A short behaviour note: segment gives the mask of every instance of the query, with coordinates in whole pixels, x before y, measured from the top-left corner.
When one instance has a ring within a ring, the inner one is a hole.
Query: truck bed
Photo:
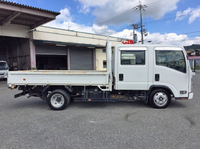
[[[101,71],[83,70],[85,71],[77,70],[28,70],[24,71],[9,71],[8,73],[8,77],[7,82],[10,88],[11,86],[26,85],[35,85],[39,86],[39,85],[43,86],[50,85],[62,85],[75,86],[73,85],[80,86],[91,86],[104,85],[108,85],[109,81],[109,73],[106,71]]]

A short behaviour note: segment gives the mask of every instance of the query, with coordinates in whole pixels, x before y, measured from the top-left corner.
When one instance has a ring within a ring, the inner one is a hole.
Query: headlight
[[[180,91],[180,94],[187,94],[187,91]]]

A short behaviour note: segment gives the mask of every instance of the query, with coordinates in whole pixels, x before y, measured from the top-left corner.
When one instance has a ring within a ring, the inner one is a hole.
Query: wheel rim
[[[64,105],[65,99],[64,101],[64,96],[61,94],[57,94],[59,93],[55,94],[51,96],[51,100],[50,101],[52,106],[58,108]]]
[[[168,96],[163,92],[159,92],[155,94],[153,98],[153,100],[156,105],[156,106],[161,107],[165,106],[167,104],[168,100]]]

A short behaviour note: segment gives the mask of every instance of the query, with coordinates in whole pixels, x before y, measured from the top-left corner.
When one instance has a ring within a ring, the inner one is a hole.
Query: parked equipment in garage
[[[7,62],[5,61],[0,61],[0,79],[7,79],[8,73],[9,68]]]
[[[83,71],[79,70],[43,70],[21,71],[10,71],[8,74],[8,86],[12,89],[17,88],[23,92],[15,95],[15,97],[19,97],[23,95],[29,94],[29,97],[34,96],[39,97],[47,101],[48,105],[55,110],[60,110],[66,108],[72,98],[75,101],[87,102],[96,101],[100,102],[103,101],[107,102],[120,101],[130,101],[141,100],[146,103],[150,103],[151,106],[157,108],[166,108],[170,103],[172,97],[176,99],[193,99],[193,94],[191,88],[191,83],[192,73],[189,62],[186,57],[186,53],[183,47],[176,46],[152,45],[120,45],[116,46],[111,56],[111,44],[107,42],[106,50],[107,52],[107,71],[100,72],[88,70]]]

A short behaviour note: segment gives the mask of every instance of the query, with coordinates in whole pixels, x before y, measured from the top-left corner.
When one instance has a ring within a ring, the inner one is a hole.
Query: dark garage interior
[[[10,70],[21,70],[30,69],[30,52],[29,39],[24,38],[6,37],[0,36],[0,60],[2,60],[7,61],[7,62],[9,66]]]
[[[67,56],[65,55],[37,55],[36,58],[36,66],[38,70],[67,70]]]

